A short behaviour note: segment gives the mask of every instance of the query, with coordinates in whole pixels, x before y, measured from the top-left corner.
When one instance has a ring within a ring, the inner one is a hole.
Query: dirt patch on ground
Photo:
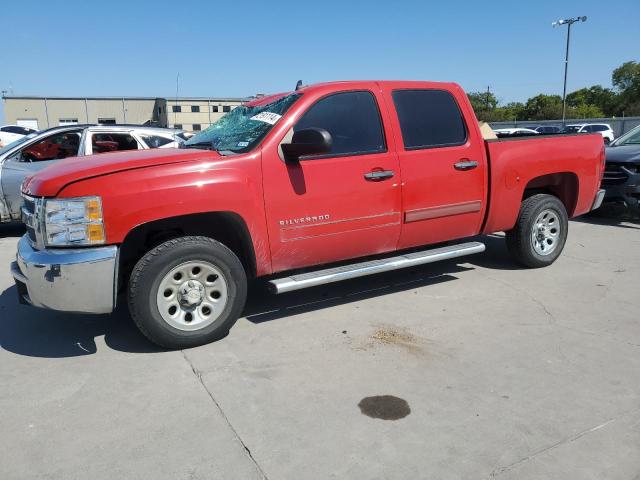
[[[386,344],[399,344],[404,345],[409,344],[413,345],[417,342],[415,337],[410,333],[398,330],[392,327],[384,327],[378,329],[371,335],[371,339]]]
[[[392,346],[396,346],[415,354],[422,353],[422,342],[420,338],[415,336],[405,329],[401,329],[393,326],[379,326],[369,335],[363,349],[368,349],[387,345]]]

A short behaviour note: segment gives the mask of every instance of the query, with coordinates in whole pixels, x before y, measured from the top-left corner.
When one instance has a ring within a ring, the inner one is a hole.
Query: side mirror
[[[327,130],[314,127],[300,130],[294,133],[292,138],[291,143],[281,145],[285,158],[286,162],[298,162],[301,156],[327,153],[331,150],[332,144],[332,138],[330,134]]]

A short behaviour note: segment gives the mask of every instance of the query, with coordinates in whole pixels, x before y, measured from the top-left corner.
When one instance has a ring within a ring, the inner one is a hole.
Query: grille
[[[622,169],[620,165],[607,163],[605,169],[602,181],[602,185],[617,185],[624,184],[628,179],[628,174]]]

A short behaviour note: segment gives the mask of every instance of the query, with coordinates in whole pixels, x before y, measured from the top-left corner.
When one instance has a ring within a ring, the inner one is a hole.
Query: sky
[[[540,0],[526,2],[506,1],[437,1],[419,0],[387,2],[342,0],[302,1],[163,1],[31,0],[27,2],[3,2],[0,6],[0,30],[3,40],[0,52],[0,89],[15,95],[68,96],[147,96],[174,97],[179,73],[179,96],[239,97],[292,90],[298,78],[308,84],[320,81],[366,79],[435,80],[459,82],[467,91],[486,90],[488,85],[501,102],[522,101],[538,93],[562,94],[566,27],[552,28],[551,23],[556,19],[587,15],[588,21],[572,26],[568,91],[597,84],[610,87],[612,70],[628,60],[640,61],[640,1]],[[0,105],[0,124],[4,116]]]

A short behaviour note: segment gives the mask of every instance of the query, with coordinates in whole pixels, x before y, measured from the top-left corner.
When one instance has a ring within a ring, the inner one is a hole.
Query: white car
[[[502,128],[498,129],[494,129],[495,134],[499,137],[510,137],[529,136],[538,135],[539,133],[534,130],[526,128]]]
[[[36,132],[36,130],[30,128],[17,125],[6,125],[1,127],[0,128],[0,147],[5,146],[25,136]]]
[[[573,125],[568,125],[563,129],[562,133],[599,133],[603,138],[605,143],[607,144],[613,141],[615,137],[614,133],[609,124],[571,124]]]

